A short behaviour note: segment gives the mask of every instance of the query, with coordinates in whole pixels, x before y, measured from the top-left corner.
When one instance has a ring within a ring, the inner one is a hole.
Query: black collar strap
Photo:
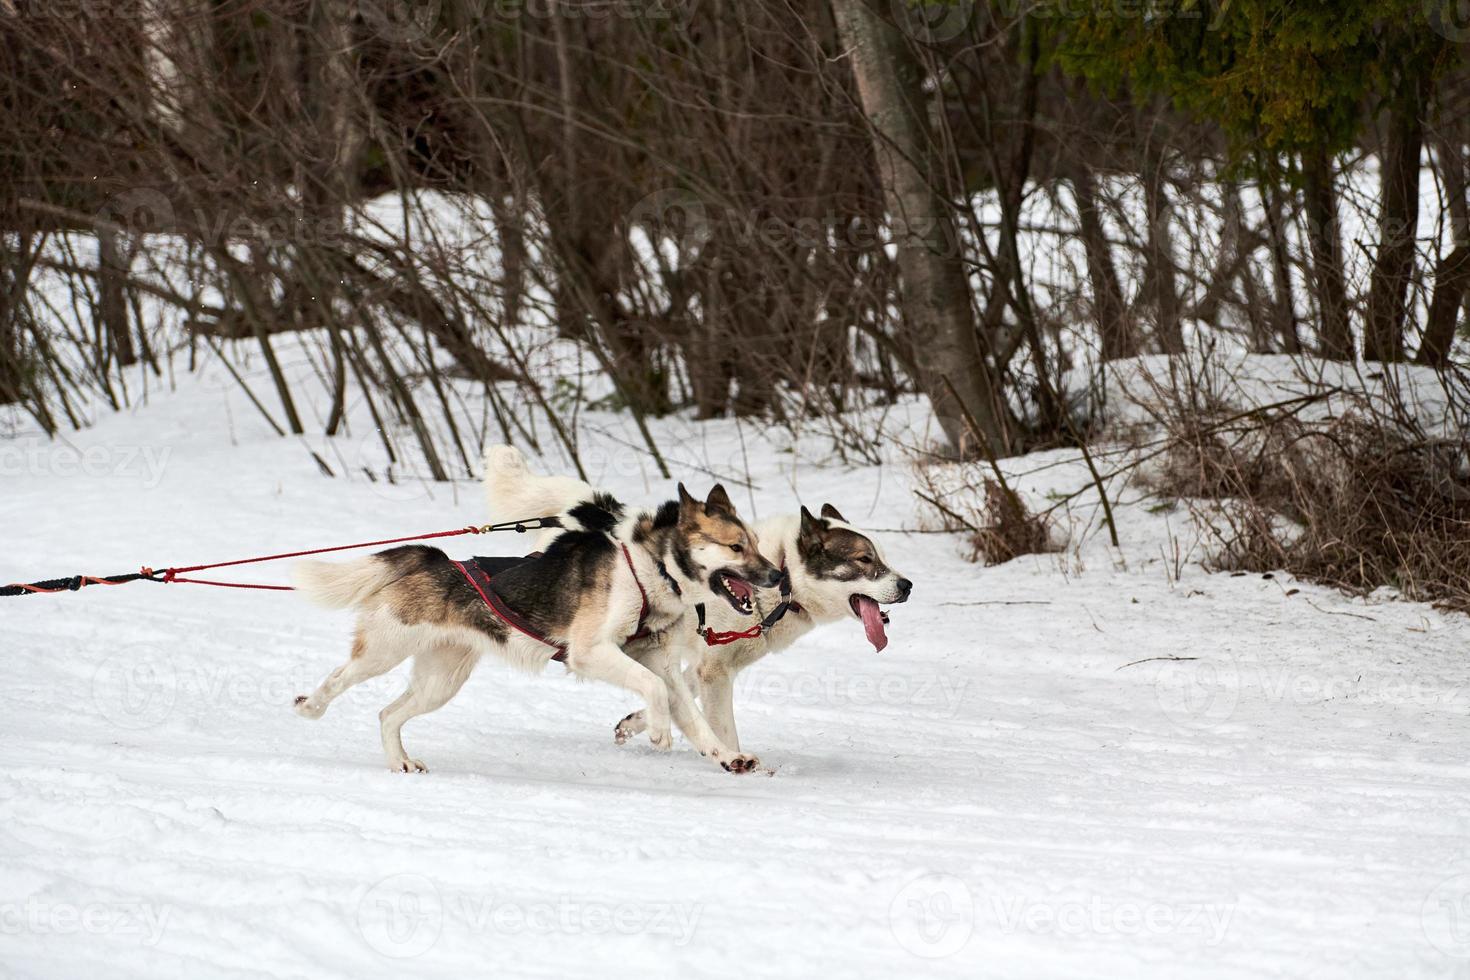
[[[706,611],[704,603],[700,603],[695,606],[698,621],[696,632],[703,637],[708,646],[726,645],[740,640],[757,638],[767,632],[789,612],[801,613],[802,609],[799,603],[790,600],[792,588],[789,571],[783,566],[779,586],[781,601],[756,625],[742,631],[716,631],[706,626]]]

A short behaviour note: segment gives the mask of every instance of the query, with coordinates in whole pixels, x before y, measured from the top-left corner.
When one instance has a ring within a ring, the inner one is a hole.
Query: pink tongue
[[[748,583],[741,579],[734,577],[726,577],[725,582],[727,586],[737,597],[744,598],[750,598],[753,593]]]
[[[874,600],[866,596],[858,596],[856,600],[868,640],[874,647],[876,652],[880,652],[886,647],[888,640],[886,636],[879,606]]]

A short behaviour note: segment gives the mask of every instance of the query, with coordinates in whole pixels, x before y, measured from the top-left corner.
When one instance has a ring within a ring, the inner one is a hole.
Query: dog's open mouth
[[[750,615],[753,610],[753,588],[748,582],[736,576],[721,572],[715,576],[720,587],[716,591],[723,595],[735,610],[744,615]]]
[[[881,652],[888,643],[885,626],[889,621],[888,614],[880,608],[877,602],[869,596],[854,593],[850,598],[850,605],[855,615],[862,620],[867,638],[874,647],[876,652]]]

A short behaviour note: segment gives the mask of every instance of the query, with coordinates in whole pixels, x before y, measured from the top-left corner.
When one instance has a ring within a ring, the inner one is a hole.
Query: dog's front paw
[[[721,760],[721,764],[724,769],[736,774],[740,774],[753,771],[759,768],[759,760],[755,756],[739,753]]]
[[[616,744],[622,745],[642,732],[647,728],[644,711],[634,711],[621,720],[615,728],[614,738]]]
[[[672,747],[672,735],[670,727],[664,727],[661,729],[650,728],[649,733],[649,739],[654,748],[660,751],[669,751]]]
[[[389,762],[389,767],[390,771],[403,773],[428,773],[428,767],[420,761],[406,758],[399,760],[394,760]]]
[[[313,719],[319,718],[323,715],[326,706],[314,702],[310,696],[302,695],[295,698],[294,706],[297,713],[304,718]]]

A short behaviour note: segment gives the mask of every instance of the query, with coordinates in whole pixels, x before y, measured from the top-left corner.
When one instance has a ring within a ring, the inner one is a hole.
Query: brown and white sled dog
[[[661,750],[671,747],[670,716],[700,752],[734,773],[756,768],[757,761],[721,743],[699,712],[679,667],[678,643],[695,636],[691,610],[696,602],[716,603],[748,618],[754,589],[777,583],[780,571],[764,559],[722,487],[716,485],[702,504],[679,486],[679,498],[650,513],[625,514],[623,506],[606,494],[585,495],[564,508],[537,501],[536,516],[560,516],[565,529],[541,554],[493,576],[494,593],[538,635],[563,648],[571,672],[624,687],[642,696],[652,743]],[[348,661],[333,671],[311,695],[296,698],[297,712],[317,719],[342,692],[413,657],[411,677],[404,693],[380,712],[382,740],[390,769],[406,772],[427,770],[402,747],[401,729],[409,719],[439,709],[457,693],[483,654],[491,653],[527,670],[540,671],[558,649],[512,628],[492,611],[473,583],[437,548],[418,545],[394,548],[352,563],[301,562],[292,569],[296,585],[309,598],[327,607],[358,609],[356,633]],[[621,649],[627,638],[646,629],[636,660]]]
[[[877,543],[847,522],[832,504],[824,504],[816,518],[803,506],[798,514],[775,517],[753,525],[754,537],[766,559],[789,574],[792,608],[761,636],[708,648],[702,639],[680,645],[688,671],[685,679],[696,689],[704,715],[721,744],[738,751],[739,743],[732,704],[735,675],[771,652],[782,650],[815,627],[854,618],[862,622],[868,640],[878,652],[887,645],[886,618],[879,605],[907,601],[913,583],[888,566]],[[589,484],[568,477],[531,474],[520,452],[509,446],[490,447],[486,456],[486,493],[492,520],[536,517],[564,511],[595,494]],[[707,625],[720,631],[745,629],[751,622],[721,602],[708,606]],[[658,735],[654,715],[636,711],[617,724],[614,737],[621,744],[646,729]],[[763,617],[781,600],[772,590],[763,590],[755,596],[756,615]],[[554,529],[542,532],[541,542],[553,541],[560,532]],[[624,647],[636,656],[643,641],[633,640]]]

